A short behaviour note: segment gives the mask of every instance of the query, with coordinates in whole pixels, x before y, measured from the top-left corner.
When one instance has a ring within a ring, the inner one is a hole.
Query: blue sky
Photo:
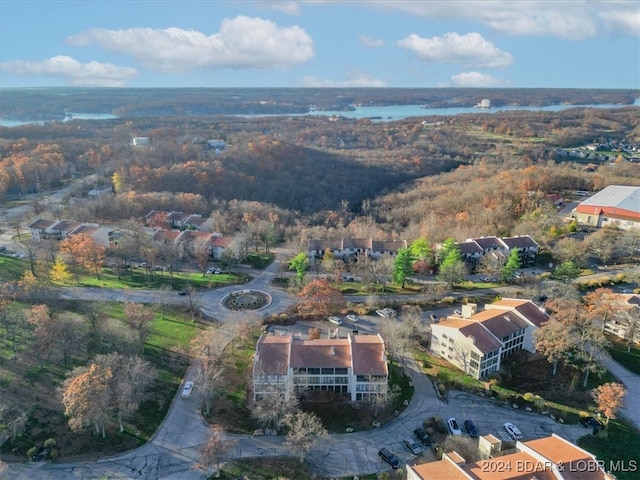
[[[293,1],[93,0],[0,0],[0,87],[73,86],[186,87],[510,87],[640,88],[640,2],[636,0],[486,0]]]

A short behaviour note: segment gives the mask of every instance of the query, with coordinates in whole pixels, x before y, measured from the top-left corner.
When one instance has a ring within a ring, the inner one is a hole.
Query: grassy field
[[[630,371],[640,375],[640,349],[637,345],[632,347],[628,353],[627,348],[627,344],[620,338],[613,336],[606,337],[611,344],[607,350],[612,359],[619,363]]]
[[[18,280],[29,268],[28,262],[21,259],[0,255],[0,281],[6,282]]]

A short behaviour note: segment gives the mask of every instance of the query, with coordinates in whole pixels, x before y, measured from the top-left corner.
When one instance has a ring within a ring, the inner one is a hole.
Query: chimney
[[[463,318],[468,319],[477,312],[477,304],[473,303],[467,303],[469,304],[462,305],[461,313]]]

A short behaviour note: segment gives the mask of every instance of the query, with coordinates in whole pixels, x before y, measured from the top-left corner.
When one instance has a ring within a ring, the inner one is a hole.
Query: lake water
[[[629,105],[608,104],[594,105],[566,105],[535,106],[509,106],[490,108],[460,107],[444,108],[426,108],[421,105],[361,106],[349,111],[314,111],[304,114],[236,115],[240,117],[251,118],[255,117],[296,116],[318,115],[323,116],[339,116],[356,119],[370,118],[375,121],[395,121],[413,117],[434,116],[450,116],[462,114],[483,114],[510,111],[546,111],[555,112],[573,108],[621,108]],[[70,113],[73,119],[88,120],[102,120],[119,118],[110,114],[76,113]],[[9,127],[38,123],[42,125],[43,121],[14,121],[0,118],[0,126]],[[633,106],[640,106],[640,99],[636,99]],[[71,121],[70,118],[63,121]]]

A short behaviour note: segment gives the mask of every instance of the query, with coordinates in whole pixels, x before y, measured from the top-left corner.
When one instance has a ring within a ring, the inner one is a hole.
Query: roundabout
[[[228,310],[239,311],[256,310],[260,310],[270,305],[272,301],[271,297],[268,293],[258,290],[245,289],[232,292],[223,297],[219,305]]]

